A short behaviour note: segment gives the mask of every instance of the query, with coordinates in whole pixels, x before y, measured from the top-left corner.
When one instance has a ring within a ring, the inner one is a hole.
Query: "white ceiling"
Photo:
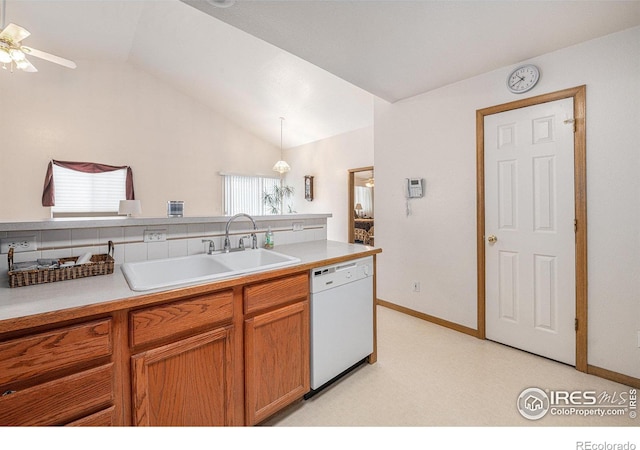
[[[591,39],[640,24],[640,1],[456,1],[294,0],[238,1],[229,8],[216,8],[204,0],[7,0],[6,23],[14,22],[33,32],[24,44],[77,61],[79,71],[83,60],[95,59],[134,65],[204,103],[261,138],[280,146],[280,117],[284,116],[284,148],[292,147],[371,125],[374,95],[391,102]],[[51,63],[31,59],[38,68]]]

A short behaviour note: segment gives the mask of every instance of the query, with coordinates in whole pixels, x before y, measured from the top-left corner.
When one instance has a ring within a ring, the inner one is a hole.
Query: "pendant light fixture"
[[[281,125],[281,140],[280,145],[281,155],[280,160],[276,162],[276,163],[273,167],[273,171],[275,171],[281,174],[281,175],[286,172],[290,172],[291,168],[287,162],[283,160],[283,150],[282,145],[283,125],[284,117],[280,117]]]

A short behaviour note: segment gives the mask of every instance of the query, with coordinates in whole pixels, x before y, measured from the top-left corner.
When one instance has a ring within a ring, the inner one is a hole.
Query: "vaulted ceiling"
[[[101,60],[117,64],[130,63],[204,103],[256,135],[279,146],[280,142],[280,116],[285,117],[284,147],[291,147],[372,125],[374,96],[392,102],[613,32],[640,25],[640,1],[483,1],[275,0],[259,1],[239,0],[225,9],[213,5],[221,0],[7,0],[5,23],[16,22],[33,33],[24,44],[76,61],[81,71],[83,60]],[[37,68],[50,63],[33,60]]]
[[[239,1],[227,8],[213,6],[218,0],[182,0],[206,13],[294,54],[386,100],[393,102],[575,44],[640,24],[640,1],[437,1],[433,0],[277,1]]]

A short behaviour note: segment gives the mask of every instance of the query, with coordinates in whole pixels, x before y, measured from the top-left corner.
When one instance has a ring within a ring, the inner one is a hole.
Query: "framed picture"
[[[313,180],[314,176],[307,175],[303,178],[305,178],[305,198],[308,202],[313,200]]]

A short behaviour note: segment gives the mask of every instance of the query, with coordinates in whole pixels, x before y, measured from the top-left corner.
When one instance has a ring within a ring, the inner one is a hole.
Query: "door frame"
[[[586,85],[576,87],[511,102],[482,109],[476,111],[477,220],[477,284],[478,288],[477,315],[477,338],[486,339],[485,307],[486,303],[485,266],[485,202],[484,151],[484,117],[499,113],[568,98],[573,98],[574,126],[574,185],[575,207],[575,244],[576,258],[575,262],[576,292],[576,369],[586,373],[588,368],[587,361],[587,298],[587,225],[586,170]]]

